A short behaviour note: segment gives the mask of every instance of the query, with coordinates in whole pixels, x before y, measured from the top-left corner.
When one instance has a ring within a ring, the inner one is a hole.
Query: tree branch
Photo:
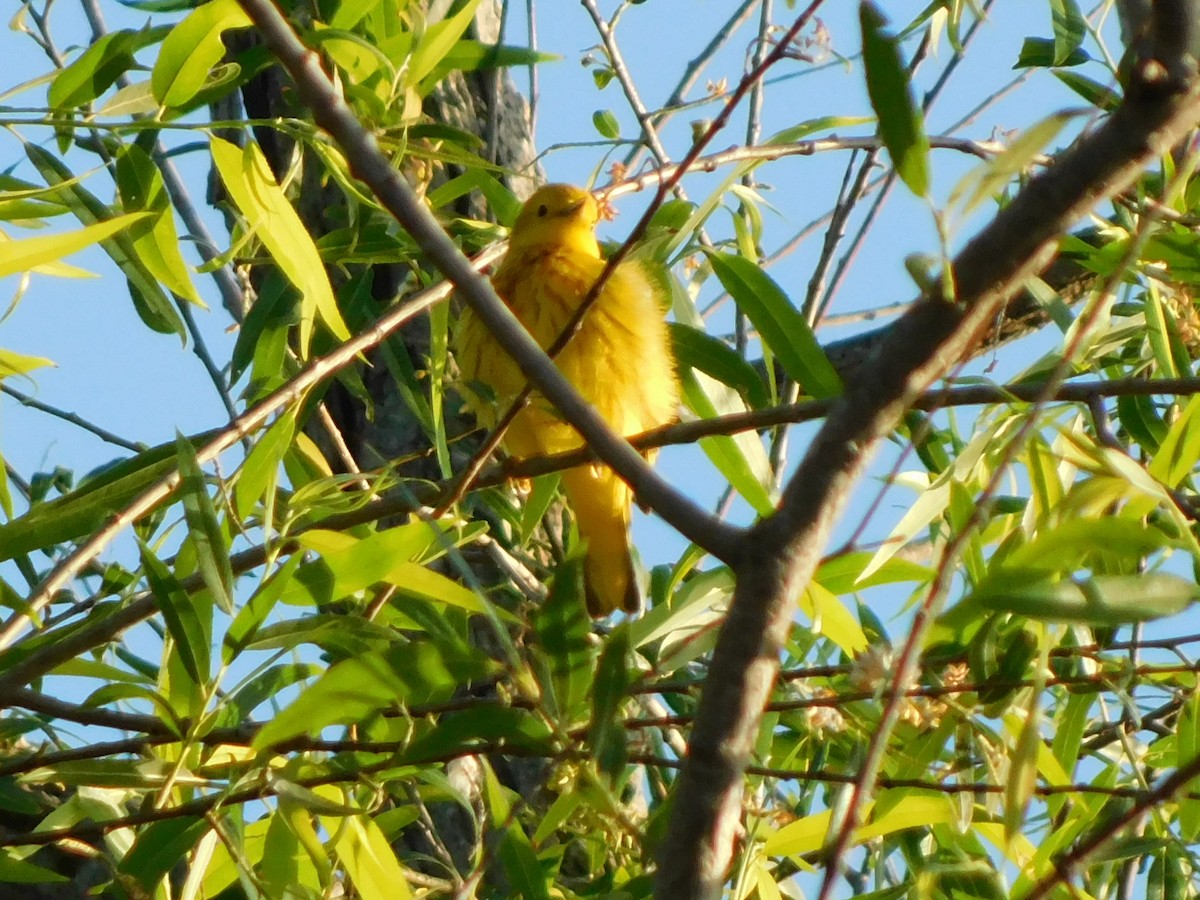
[[[661,850],[657,888],[659,897],[717,897],[728,869],[741,810],[742,781],[792,616],[793,599],[811,578],[833,526],[874,450],[918,396],[935,380],[951,369],[984,337],[1004,303],[1051,261],[1058,237],[1103,198],[1123,190],[1162,153],[1174,146],[1200,118],[1200,92],[1193,86],[1185,90],[1152,70],[1132,83],[1128,100],[1108,121],[1065,153],[1054,167],[1038,176],[953,261],[955,303],[941,296],[925,296],[895,324],[836,405],[786,489],[779,510],[753,527],[744,558],[737,564],[735,597],[715,649],[684,771],[676,785],[671,823]]]

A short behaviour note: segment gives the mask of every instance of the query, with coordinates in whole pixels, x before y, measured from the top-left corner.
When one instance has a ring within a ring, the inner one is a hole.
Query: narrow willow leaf
[[[1003,818],[1006,837],[1011,837],[1021,832],[1036,783],[1037,771],[1036,761],[1038,748],[1041,744],[1038,726],[1040,718],[1039,693],[1032,691],[1023,716],[1011,715],[1005,718],[1010,731],[1017,730],[1017,736],[1009,755],[1008,775],[1005,781],[1005,798]]]
[[[265,493],[274,490],[280,465],[286,451],[291,444],[295,428],[295,410],[289,410],[281,415],[263,434],[247,456],[238,474],[234,489],[234,501],[239,514],[244,517],[248,516]]]
[[[1088,27],[1084,16],[1075,0],[1050,0],[1054,41],[1054,66],[1063,65],[1082,44],[1087,34]]]
[[[484,787],[483,794],[489,819],[495,822],[509,823],[505,829],[499,845],[498,852],[514,896],[539,900],[550,900],[551,896],[546,883],[546,878],[531,844],[518,819],[511,814],[513,805],[508,796],[510,791],[501,784],[490,764],[484,763]]]
[[[181,477],[180,492],[189,531],[189,539],[194,550],[203,580],[222,610],[229,614],[233,612],[232,596],[233,578],[227,541],[218,521],[216,510],[208,491],[204,476],[197,462],[192,444],[182,435],[178,434],[176,443],[178,464]]]
[[[751,408],[760,409],[770,405],[770,394],[762,378],[751,364],[726,343],[695,328],[678,323],[671,323],[669,327],[676,358],[680,365],[693,367],[737,391]]]
[[[776,356],[788,375],[813,397],[826,400],[843,392],[841,380],[819,344],[811,328],[780,287],[754,261],[731,254],[709,252],[708,257],[719,280],[754,326],[764,344]]]
[[[761,515],[769,515],[774,508],[768,485],[771,481],[769,460],[760,438],[755,433],[742,433],[730,436],[718,435],[701,438],[699,444],[706,455],[735,490]],[[681,372],[680,382],[688,406],[701,418],[711,418],[724,413],[744,410],[740,398],[731,390],[710,380],[705,384],[706,376],[693,372]]]
[[[401,561],[393,563],[385,580],[396,587],[400,595],[414,597],[480,614],[487,614],[487,600],[453,580],[421,564]],[[493,610],[502,620],[514,623],[519,621],[513,614],[497,607]],[[403,600],[398,600],[392,605],[403,604]]]
[[[450,304],[436,304],[428,313],[430,332],[430,344],[429,367],[427,381],[429,385],[430,397],[429,403],[434,433],[434,446],[441,474],[444,479],[450,479],[452,472],[452,467],[445,429],[444,400],[445,373],[449,356]]]
[[[1034,539],[1004,557],[1003,568],[1052,573],[1070,574],[1082,567],[1090,557],[1101,556],[1133,568],[1138,560],[1158,550],[1175,545],[1162,531],[1141,521],[1114,515],[1103,519],[1068,518],[1039,532]]]
[[[814,632],[822,634],[834,643],[851,659],[866,649],[869,643],[858,621],[833,594],[814,580],[805,589],[799,600],[799,608],[812,620]]]
[[[1193,690],[1191,694],[1183,704],[1175,731],[1176,735],[1176,757],[1175,764],[1178,769],[1193,764],[1200,755],[1200,691]],[[1200,801],[1190,796],[1200,779],[1193,779],[1179,789],[1176,795],[1180,800],[1179,817],[1182,839],[1192,844],[1200,834]]]
[[[281,811],[271,817],[263,845],[260,865],[263,885],[267,896],[285,897],[289,894],[306,893],[310,896],[320,896],[322,882],[307,848],[292,826],[293,818]],[[321,855],[325,855],[323,847]]]
[[[272,175],[258,146],[252,143],[241,149],[217,137],[212,137],[210,147],[214,162],[231,197],[255,234],[262,242],[289,281],[298,289],[302,297],[299,339],[302,355],[307,357],[314,321],[318,317],[335,336],[344,340],[349,338],[349,332],[343,320],[318,251],[309,233]]]
[[[119,863],[118,870],[125,875],[133,878],[148,891],[153,891],[158,884],[171,870],[185,861],[188,853],[212,826],[204,817],[183,817],[151,823],[140,830],[132,846]]]
[[[795,143],[819,131],[842,129],[869,124],[874,120],[868,117],[856,117],[826,116],[804,122],[778,132],[763,143],[775,145]]]
[[[582,558],[573,554],[558,566],[549,596],[533,615],[533,623],[540,646],[545,653],[551,690],[549,697],[551,708],[563,727],[570,727],[578,720],[592,682],[595,650],[591,640],[591,622],[586,613],[582,585]]]
[[[326,669],[322,666],[311,663],[284,663],[268,668],[251,678],[228,695],[226,702],[232,715],[229,725],[235,727],[250,716],[257,707],[292,685],[303,683],[320,676]]]
[[[89,103],[99,97],[135,64],[134,54],[140,49],[162,39],[170,29],[164,27],[144,28],[138,31],[126,30],[111,32],[99,38],[76,59],[56,75],[49,89],[47,97],[49,105],[57,109],[67,109]]]
[[[7,350],[0,349],[0,381],[10,377],[24,375],[39,368],[56,366],[54,362],[48,358],[30,356]]]
[[[364,900],[409,900],[413,895],[395,854],[386,838],[371,818],[363,816],[345,818],[333,832],[333,846],[357,894]]]
[[[427,641],[397,645],[382,653],[365,653],[334,665],[290,705],[268,722],[255,738],[253,746],[257,751],[301,734],[315,734],[328,725],[361,722],[382,709],[428,702],[450,696],[454,691],[484,677],[494,669],[494,663],[478,654],[456,649],[440,649]]]
[[[222,35],[225,30],[251,26],[252,22],[236,0],[212,0],[197,7],[175,26],[164,40],[152,72],[151,85],[154,95],[163,106],[178,107],[187,103],[202,89],[211,70],[221,59],[225,52]]]
[[[202,308],[206,308],[191,280],[188,268],[180,251],[180,242],[175,226],[172,206],[159,169],[149,155],[138,144],[128,144],[122,150],[116,161],[116,179],[124,208],[128,211],[144,211],[151,214],[151,218],[135,224],[128,232],[137,256],[155,278],[175,294]]]
[[[629,689],[629,658],[631,651],[631,634],[628,624],[623,624],[613,631],[606,643],[598,664],[593,689],[593,709],[588,731],[588,744],[600,771],[614,783],[620,776],[626,763],[627,754],[625,729],[619,719],[620,709]]]
[[[961,214],[965,216],[971,212],[983,201],[998,194],[1009,181],[1027,168],[1043,149],[1078,112],[1067,111],[1054,114],[1043,119],[1021,133],[1004,152],[966,175],[950,193],[949,205],[958,205]]]
[[[901,58],[898,39],[883,32],[887,20],[873,3],[863,1],[858,9],[863,42],[863,57],[869,99],[878,119],[880,136],[891,157],[897,174],[915,195],[925,198],[929,189],[929,172],[928,167],[929,143],[924,131],[922,114],[913,97],[909,76]]]
[[[473,21],[475,11],[479,4],[479,0],[468,0],[456,13],[428,27],[415,46],[409,59],[406,74],[408,84],[415,86],[424,80],[452,49]]]
[[[1168,487],[1175,488],[1192,473],[1200,459],[1200,395],[1189,400],[1182,414],[1172,424],[1157,452],[1147,468],[1148,472]]]
[[[151,484],[175,469],[175,443],[170,443],[153,449],[121,462],[91,477],[66,496],[32,507],[26,514],[0,526],[0,562],[31,550],[50,547],[93,531]]]
[[[1049,621],[1077,622],[1099,626],[1111,626],[1146,621],[1179,613],[1200,597],[1200,589],[1193,581],[1165,573],[1101,576],[1073,581],[1046,580],[1026,572],[1006,571],[989,577],[970,598],[987,609],[1018,614]]]
[[[39,884],[62,883],[70,880],[67,876],[39,866],[18,857],[12,848],[4,848],[0,853],[0,883],[13,885],[20,884]],[[35,806],[28,814],[34,815],[40,810]]]
[[[72,254],[91,245],[104,240],[146,218],[145,212],[114,217],[73,232],[11,240],[0,240],[0,277],[25,272]]]
[[[138,539],[142,561],[155,603],[161,612],[183,666],[197,687],[205,687],[210,677],[213,607],[205,598],[206,592],[186,592],[168,568],[139,537]]]

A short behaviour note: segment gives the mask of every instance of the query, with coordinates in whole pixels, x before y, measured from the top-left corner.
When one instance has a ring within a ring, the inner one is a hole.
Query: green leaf
[[[1105,112],[1114,112],[1121,103],[1121,96],[1109,87],[1103,84],[1076,72],[1056,70],[1053,74],[1061,82],[1092,105]]]
[[[226,30],[251,26],[252,22],[236,0],[211,0],[196,8],[173,28],[164,40],[151,75],[151,87],[156,98],[163,106],[176,107],[184,105],[200,91],[213,68],[226,53],[221,34]]]
[[[777,357],[787,374],[812,396],[822,400],[842,393],[842,382],[820,346],[811,328],[783,291],[757,264],[743,257],[709,251],[708,257],[721,283],[753,324],[765,346]]]
[[[253,749],[260,750],[299,735],[315,734],[329,725],[361,722],[383,709],[429,702],[450,696],[454,691],[486,676],[494,670],[495,664],[480,654],[458,649],[440,648],[427,641],[398,644],[385,651],[365,653],[335,664],[290,705],[267,723],[254,740]]]
[[[218,521],[216,510],[208,491],[204,476],[198,464],[192,444],[181,434],[177,434],[177,459],[181,478],[180,493],[188,526],[188,536],[197,558],[200,572],[206,585],[223,611],[232,615],[233,607],[232,600],[233,578],[229,557],[228,543]]]
[[[142,540],[138,538],[142,561],[155,602],[163,615],[168,631],[171,635],[183,666],[197,687],[204,687],[208,682],[210,672],[213,608],[199,592],[189,593],[183,589],[167,567]]]
[[[421,521],[413,522],[370,534],[361,539],[349,534],[315,529],[303,533],[298,539],[302,546],[321,555],[320,560],[302,566],[281,597],[283,603],[321,606],[356,593],[376,583],[391,581],[390,574],[401,564],[413,561],[432,548],[438,540],[434,525]]]
[[[630,683],[629,662],[631,651],[631,634],[628,624],[622,624],[615,629],[606,642],[597,668],[593,693],[593,709],[588,731],[588,742],[591,753],[597,761],[599,770],[615,782],[623,771],[626,761],[626,733],[620,718],[621,705],[627,695]]]
[[[137,31],[127,30],[116,31],[102,36],[69,65],[56,75],[48,91],[47,99],[50,106],[59,109],[68,109],[88,103],[98,98],[135,64],[134,55],[138,50],[162,39],[169,29],[165,27],[147,27]]]
[[[269,491],[274,491],[279,468],[285,453],[291,444],[295,428],[295,410],[288,410],[275,421],[260,438],[247,456],[238,474],[234,489],[234,504],[242,518],[249,516],[260,499]]]
[[[771,145],[791,144],[802,140],[811,134],[821,131],[849,128],[872,123],[873,119],[869,117],[826,116],[803,122],[780,131],[764,142]]]
[[[1172,424],[1157,453],[1147,467],[1149,474],[1170,488],[1176,488],[1193,472],[1200,457],[1200,395],[1190,399],[1183,411]]]
[[[620,126],[614,114],[608,109],[594,111],[592,119],[593,124],[600,135],[605,138],[612,140],[619,138],[620,134]]]
[[[751,408],[760,409],[770,406],[770,394],[762,379],[753,366],[726,343],[695,328],[679,323],[670,323],[669,327],[676,359],[680,365],[694,368],[737,391]]]
[[[414,86],[423,81],[451,50],[467,30],[474,18],[475,11],[479,4],[479,0],[467,0],[456,13],[428,27],[414,48],[409,59],[406,73],[408,84]]]
[[[102,526],[106,520],[149,486],[176,469],[177,445],[173,442],[149,450],[92,474],[72,492],[65,496],[33,507],[24,515],[0,526],[0,562],[36,549],[51,547],[56,544],[82,536]],[[208,441],[214,433],[205,433],[193,439],[198,442]]]
[[[1026,38],[1019,53],[1014,69],[1039,67],[1046,68],[1057,66],[1078,66],[1090,61],[1092,57],[1085,51],[1081,49],[1074,50],[1064,59],[1056,63],[1055,58],[1056,46],[1054,40],[1045,38]]]
[[[18,856],[16,851],[12,848],[4,848],[0,853],[0,883],[12,885],[17,884],[37,884],[62,883],[71,880],[66,876],[26,861]],[[35,807],[29,814],[39,812]]]
[[[700,447],[734,489],[762,516],[770,515],[774,508],[769,488],[771,481],[770,463],[760,438],[754,432],[742,432],[734,435],[714,435],[699,439]],[[689,371],[680,372],[680,383],[687,405],[701,418],[711,418],[728,412],[743,411],[740,398],[730,390],[710,381],[706,385],[702,380],[705,376]],[[727,393],[725,397],[719,396],[723,390]]]
[[[216,136],[209,141],[214,162],[228,191],[250,228],[264,245],[289,281],[298,289],[302,297],[299,339],[302,356],[307,357],[314,321],[318,317],[335,336],[343,340],[350,336],[337,305],[327,274],[311,236],[274,179],[258,146],[252,142],[242,149]]]
[[[397,640],[396,632],[392,629],[357,616],[318,613],[298,619],[291,619],[258,628],[248,634],[239,650],[262,650],[275,649],[292,650],[304,644],[313,644],[339,657],[344,657],[371,652],[390,645]]]
[[[1195,762],[1200,755],[1200,692],[1193,690],[1187,700],[1183,703],[1176,729],[1176,767],[1181,768]],[[1200,832],[1200,801],[1187,795],[1195,789],[1200,779],[1193,779],[1179,789],[1176,795],[1180,798],[1179,817],[1182,839],[1188,843],[1194,843]]]
[[[1008,182],[1025,170],[1042,150],[1077,113],[1068,111],[1050,115],[1036,123],[1017,137],[1004,152],[966,175],[951,192],[950,204],[961,203],[961,214],[965,215],[970,212],[982,201],[999,193]]]
[[[540,713],[509,707],[482,705],[471,709],[442,716],[433,730],[414,741],[404,752],[402,761],[418,764],[462,754],[487,742],[500,743],[514,752],[521,752],[532,755],[545,755],[553,752],[555,734]]]
[[[986,609],[1017,614],[1049,621],[1076,622],[1099,626],[1110,626],[1147,621],[1179,613],[1200,597],[1200,589],[1193,581],[1165,573],[1130,575],[1103,575],[1072,581],[1053,581],[1028,572],[1005,569],[988,577],[969,599]]]
[[[136,256],[155,278],[175,294],[202,308],[206,308],[191,280],[188,268],[180,251],[180,242],[175,227],[171,202],[167,194],[161,173],[151,157],[137,144],[128,144],[122,150],[116,161],[116,179],[124,208],[128,211],[144,211],[151,214],[151,218],[134,224],[129,233]]]
[[[323,666],[313,663],[286,663],[270,667],[251,678],[228,695],[226,699],[233,720],[228,724],[236,726],[249,717],[258,706],[290,686],[318,677],[326,670]]]
[[[425,83],[436,83],[441,80],[451,71],[474,71],[519,66],[523,67],[546,62],[559,61],[562,56],[541,52],[523,47],[481,43],[475,40],[464,38],[457,41],[451,49],[434,68],[426,78]]]
[[[507,796],[508,791],[500,782],[491,766],[485,763],[483,793],[489,819],[494,822],[507,823],[499,843],[498,854],[508,880],[513,895],[532,900],[550,900],[551,894],[547,885],[547,877],[519,820],[512,815],[512,804]]]
[[[185,859],[187,854],[211,827],[207,819],[187,816],[153,823],[142,828],[132,846],[119,863],[117,870],[133,878],[149,891],[153,890],[168,873]]]
[[[400,561],[393,564],[384,580],[395,586],[400,594],[462,609],[475,614],[487,614],[488,603],[484,598],[444,575],[417,563]],[[515,623],[519,621],[514,615],[495,606],[494,611],[502,620]]]
[[[1050,0],[1054,41],[1054,65],[1061,65],[1075,53],[1082,44],[1087,32],[1087,23],[1075,0]]]
[[[929,145],[923,126],[923,115],[914,100],[908,73],[901,58],[898,39],[883,32],[886,20],[874,3],[862,2],[858,8],[863,41],[863,59],[870,102],[878,120],[880,136],[892,159],[896,172],[913,193],[919,197],[926,197],[929,189],[928,155]]]
[[[582,587],[582,557],[572,554],[558,566],[550,593],[545,602],[533,614],[533,624],[540,645],[546,654],[549,671],[547,701],[555,717],[567,728],[574,724],[585,701],[592,678],[592,668],[595,652],[591,636],[591,622],[586,613]]]

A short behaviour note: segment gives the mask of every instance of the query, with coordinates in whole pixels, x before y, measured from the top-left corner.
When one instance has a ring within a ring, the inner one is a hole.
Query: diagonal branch
[[[730,861],[741,810],[742,780],[758,730],[762,711],[779,667],[779,654],[792,618],[793,599],[811,578],[839,514],[877,446],[922,392],[963,358],[984,337],[1004,303],[1052,260],[1058,237],[1098,202],[1130,185],[1147,166],[1181,140],[1200,117],[1200,89],[1177,82],[1151,63],[1136,70],[1127,101],[1109,120],[1032,181],[954,260],[955,303],[941,296],[925,296],[896,323],[833,410],[786,489],[779,510],[754,527],[738,569],[735,596],[714,653],[684,771],[675,788],[672,820],[659,856],[658,897],[718,897]]]

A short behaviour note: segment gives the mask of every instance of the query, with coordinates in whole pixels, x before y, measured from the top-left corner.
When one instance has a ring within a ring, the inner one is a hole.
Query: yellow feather
[[[678,408],[678,384],[666,326],[654,286],[638,262],[628,260],[617,267],[586,315],[578,333],[555,360],[561,372],[616,432],[628,436],[674,421]],[[605,266],[593,231],[599,217],[596,202],[585,190],[567,185],[548,185],[535,192],[522,208],[511,233],[509,251],[492,279],[498,293],[543,350],[553,344]],[[631,491],[607,466],[587,466],[564,472],[563,484],[582,537],[586,540],[585,581],[588,610],[594,616],[604,616],[618,608],[633,612],[640,606],[628,545]],[[486,385],[502,408],[525,387],[525,378],[481,322],[467,310],[461,319],[456,341],[456,355],[464,382]],[[583,440],[539,394],[535,394],[507,431],[504,445],[511,455],[522,458],[577,449]],[[471,402],[482,424],[495,424],[495,407],[477,396]]]

